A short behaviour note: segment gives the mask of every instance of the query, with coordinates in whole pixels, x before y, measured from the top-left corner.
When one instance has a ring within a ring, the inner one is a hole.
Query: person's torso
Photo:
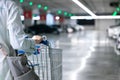
[[[5,0],[0,0],[0,43],[4,44],[6,46],[6,50],[10,44],[9,39],[8,31],[7,26],[7,15],[8,17],[7,13],[8,15],[8,10],[6,5]]]

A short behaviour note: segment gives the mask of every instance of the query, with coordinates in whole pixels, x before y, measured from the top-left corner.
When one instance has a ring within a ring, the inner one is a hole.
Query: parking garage
[[[28,65],[34,67],[34,71],[35,73],[39,78],[39,80],[119,80],[120,78],[120,62],[119,64],[120,58],[120,24],[120,18],[119,14],[120,10],[120,1],[118,0],[105,0],[107,1],[101,0],[50,0],[14,0],[17,5],[18,6],[19,6],[20,19],[23,26],[24,27],[21,26],[27,37],[32,38],[32,36],[37,35],[42,36],[43,40],[41,44],[36,44],[36,46],[34,46],[36,50],[28,55],[25,49],[17,49],[17,53],[20,53],[20,55],[24,53],[32,64]],[[1,78],[0,80],[6,80],[5,78]],[[2,74],[1,72],[0,75]]]

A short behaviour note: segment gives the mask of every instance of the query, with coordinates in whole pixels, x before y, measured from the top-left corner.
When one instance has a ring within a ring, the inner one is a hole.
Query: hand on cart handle
[[[48,41],[46,36],[44,35],[42,36],[42,40],[43,41],[39,42],[47,46],[50,46],[49,41]]]
[[[42,37],[38,35],[35,35],[31,38],[34,40],[36,44],[38,44],[44,39]]]
[[[35,42],[37,44],[41,43],[45,45],[49,46],[49,41],[48,41],[46,36],[42,35],[44,36],[34,35],[32,38]]]
[[[43,44],[47,46],[51,46],[49,44],[49,40],[48,42],[46,35],[45,37],[44,35],[40,37],[42,38],[41,41],[39,43],[38,45],[37,43],[35,47],[36,49],[34,53],[34,55],[36,55],[40,54],[40,45],[39,44]],[[35,37],[36,37],[36,36],[35,35]],[[38,37],[39,37],[39,36],[38,35]]]
[[[46,45],[47,46],[49,46],[49,41],[45,40],[44,42],[44,40],[39,43]]]

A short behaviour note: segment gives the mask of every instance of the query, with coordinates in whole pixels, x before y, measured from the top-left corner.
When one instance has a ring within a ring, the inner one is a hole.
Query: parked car
[[[74,25],[74,26],[77,31],[81,31],[85,29],[84,28],[82,25],[76,25],[78,24]]]
[[[59,24],[55,24],[51,26],[58,29],[57,30],[61,33],[63,30],[61,25]]]
[[[71,33],[84,30],[84,27],[80,25],[75,24],[77,25],[65,24],[64,27],[65,32],[70,33]]]
[[[115,46],[114,48],[117,55],[120,55],[120,37],[118,37],[116,41]]]
[[[60,34],[60,33],[57,26],[53,25],[54,26],[49,26],[45,24],[38,24],[40,25],[36,25],[30,26],[25,28],[24,30],[26,33],[36,35],[42,33],[49,33]]]
[[[116,25],[118,26],[111,26],[107,29],[107,33],[108,37],[115,39],[117,39],[120,33],[120,26]]]

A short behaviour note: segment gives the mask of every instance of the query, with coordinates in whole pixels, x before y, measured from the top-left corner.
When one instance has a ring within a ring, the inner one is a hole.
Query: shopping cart
[[[36,50],[34,54],[33,55],[27,56],[30,61],[31,61],[33,65],[31,66],[34,66],[34,69],[37,75],[39,76],[40,80],[62,80],[62,51],[61,49],[51,48],[49,44],[48,45],[48,41],[43,41],[43,44],[37,44],[36,46]]]

